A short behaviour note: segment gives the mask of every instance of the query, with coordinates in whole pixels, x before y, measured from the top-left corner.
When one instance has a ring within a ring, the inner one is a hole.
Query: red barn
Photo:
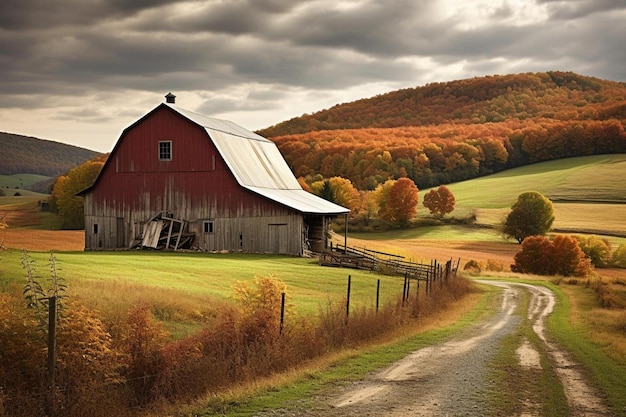
[[[308,250],[319,252],[326,247],[330,220],[337,215],[347,215],[349,210],[304,191],[293,174],[274,143],[231,122],[208,117],[175,106],[172,94],[167,94],[168,102],[161,104],[124,130],[94,184],[81,193],[85,198],[85,250],[128,248],[140,246],[173,248],[190,247],[206,251],[237,251],[302,255]]]

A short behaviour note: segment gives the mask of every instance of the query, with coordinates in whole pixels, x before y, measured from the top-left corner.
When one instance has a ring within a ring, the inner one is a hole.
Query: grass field
[[[555,228],[570,230],[587,230],[597,233],[604,231],[616,233],[626,236],[626,182],[622,179],[626,170],[626,154],[573,158],[539,163],[510,170],[481,178],[448,185],[456,198],[456,208],[452,215],[456,217],[463,217],[475,212],[479,224],[497,225],[502,222],[518,195],[527,191],[537,191],[554,201],[556,213]]]
[[[509,170],[485,177],[448,185],[456,197],[458,209],[466,210],[478,207],[486,209],[497,208],[509,208],[520,193],[527,191],[537,191],[554,201],[601,202],[626,203],[626,184],[623,180],[623,175],[626,171],[626,154],[616,154],[571,158],[539,163]]]
[[[9,228],[0,231],[0,239],[8,249],[0,252],[0,291],[19,291],[24,282],[25,273],[20,264],[21,248],[26,248],[37,262],[37,274],[43,284],[48,277],[48,250],[54,250],[61,269],[60,275],[68,281],[70,293],[105,314],[115,315],[118,309],[144,302],[154,306],[153,310],[175,337],[182,337],[198,328],[232,295],[232,285],[239,280],[251,281],[254,276],[272,274],[286,284],[289,301],[300,315],[314,313],[331,301],[339,302],[345,298],[348,273],[352,276],[352,304],[355,308],[374,305],[376,280],[381,279],[382,301],[402,292],[402,279],[359,271],[319,267],[310,259],[262,255],[153,252],[83,252],[84,231],[49,231],[52,221],[37,209],[37,202],[46,195],[25,192],[22,197],[0,197],[0,217],[4,212]],[[452,215],[458,218],[476,212],[479,223],[494,225],[500,221],[521,192],[535,190],[557,199],[555,227],[566,230],[626,235],[626,183],[622,178],[626,165],[626,155],[612,155],[570,159],[538,164],[466,182],[448,185],[457,198],[457,209]],[[416,261],[461,259],[463,263],[470,259],[493,259],[508,267],[519,248],[518,243],[503,240],[496,229],[453,225],[443,225],[377,233],[349,234],[348,244],[401,255]],[[623,365],[626,361],[626,321],[623,308],[598,308],[593,289],[580,284],[561,288],[567,303],[566,318],[560,318],[562,336],[573,349],[582,349],[581,361],[585,361],[585,353],[591,349]],[[626,270],[600,270],[607,285],[620,289],[626,284]],[[626,242],[626,238],[612,236],[610,241],[615,245]],[[598,356],[591,356],[586,365],[593,368]],[[577,345],[576,338],[583,338],[585,343]]]
[[[51,177],[47,176],[40,175],[34,174],[15,174],[11,175],[0,175],[0,188],[4,190],[6,195],[12,195],[16,188],[19,189],[23,189],[30,188],[33,184],[51,179]]]
[[[112,296],[118,304],[123,297],[129,297],[127,304],[140,301],[141,297],[124,295],[124,288],[141,293],[143,298],[161,304],[150,292],[167,290],[176,294],[171,297],[216,297],[226,301],[233,295],[232,286],[238,281],[252,281],[255,275],[272,275],[287,285],[287,295],[297,312],[307,315],[317,312],[330,301],[339,302],[346,296],[348,274],[352,277],[351,298],[354,306],[371,306],[375,304],[377,279],[381,279],[381,302],[389,299],[402,292],[403,278],[386,276],[363,271],[318,266],[316,260],[275,255],[183,253],[161,252],[99,252],[81,253],[63,252],[54,254],[62,270],[61,274],[67,281],[70,292],[98,304],[101,309]],[[0,283],[6,285],[24,280],[25,274],[21,266],[22,251],[9,250],[2,253],[2,269],[0,273]],[[48,252],[32,252],[28,255],[36,261],[38,274],[42,283],[48,278]]]

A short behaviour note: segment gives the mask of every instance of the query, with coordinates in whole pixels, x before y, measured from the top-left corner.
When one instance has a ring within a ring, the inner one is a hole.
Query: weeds
[[[603,308],[612,309],[612,308],[621,309],[626,308],[626,300],[619,296],[618,292],[611,288],[610,282],[606,282],[600,277],[595,277],[588,280],[587,279],[586,286],[594,291],[599,306]]]
[[[460,276],[435,286],[426,297],[424,287],[403,306],[400,296],[395,302],[385,303],[378,309],[373,306],[353,306],[348,317],[346,313],[346,302],[330,303],[315,317],[298,317],[289,303],[285,305],[285,324],[280,321],[281,296],[287,289],[283,283],[270,275],[255,277],[251,283],[239,282],[233,288],[234,303],[224,306],[199,330],[179,340],[172,339],[155,315],[153,305],[145,303],[137,304],[124,314],[116,314],[103,321],[101,315],[77,301],[66,302],[57,342],[59,354],[54,407],[49,407],[50,391],[45,385],[45,343],[35,330],[38,321],[15,296],[0,293],[0,327],[4,329],[0,338],[0,416],[50,415],[77,416],[131,415],[139,409],[159,407],[161,403],[179,403],[195,399],[294,368],[324,355],[348,348],[355,348],[399,328],[415,318],[422,319],[471,289],[468,282]],[[25,251],[23,259],[30,291],[35,290],[29,300],[41,299],[47,292],[37,284],[34,265]],[[65,292],[55,258],[51,256],[51,294]]]

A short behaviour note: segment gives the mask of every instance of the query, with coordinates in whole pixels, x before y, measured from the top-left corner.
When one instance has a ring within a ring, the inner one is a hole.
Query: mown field
[[[572,158],[535,164],[510,170],[478,179],[448,185],[456,198],[456,211],[452,214],[458,218],[475,212],[478,224],[495,225],[501,223],[519,194],[526,191],[539,191],[554,202],[556,212],[555,229],[572,230],[587,230],[595,233],[604,232],[620,234],[626,237],[626,182],[622,179],[626,170],[626,154]]]

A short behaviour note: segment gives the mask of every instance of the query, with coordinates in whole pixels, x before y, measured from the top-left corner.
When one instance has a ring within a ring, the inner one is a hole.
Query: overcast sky
[[[102,152],[110,151],[124,129],[163,101],[163,96],[172,91],[181,107],[211,116],[231,120],[253,131],[307,113],[311,113],[342,103],[398,89],[485,75],[561,70],[618,81],[626,81],[626,0],[211,0],[207,1],[133,0],[0,0],[0,131],[15,133],[63,142]]]

